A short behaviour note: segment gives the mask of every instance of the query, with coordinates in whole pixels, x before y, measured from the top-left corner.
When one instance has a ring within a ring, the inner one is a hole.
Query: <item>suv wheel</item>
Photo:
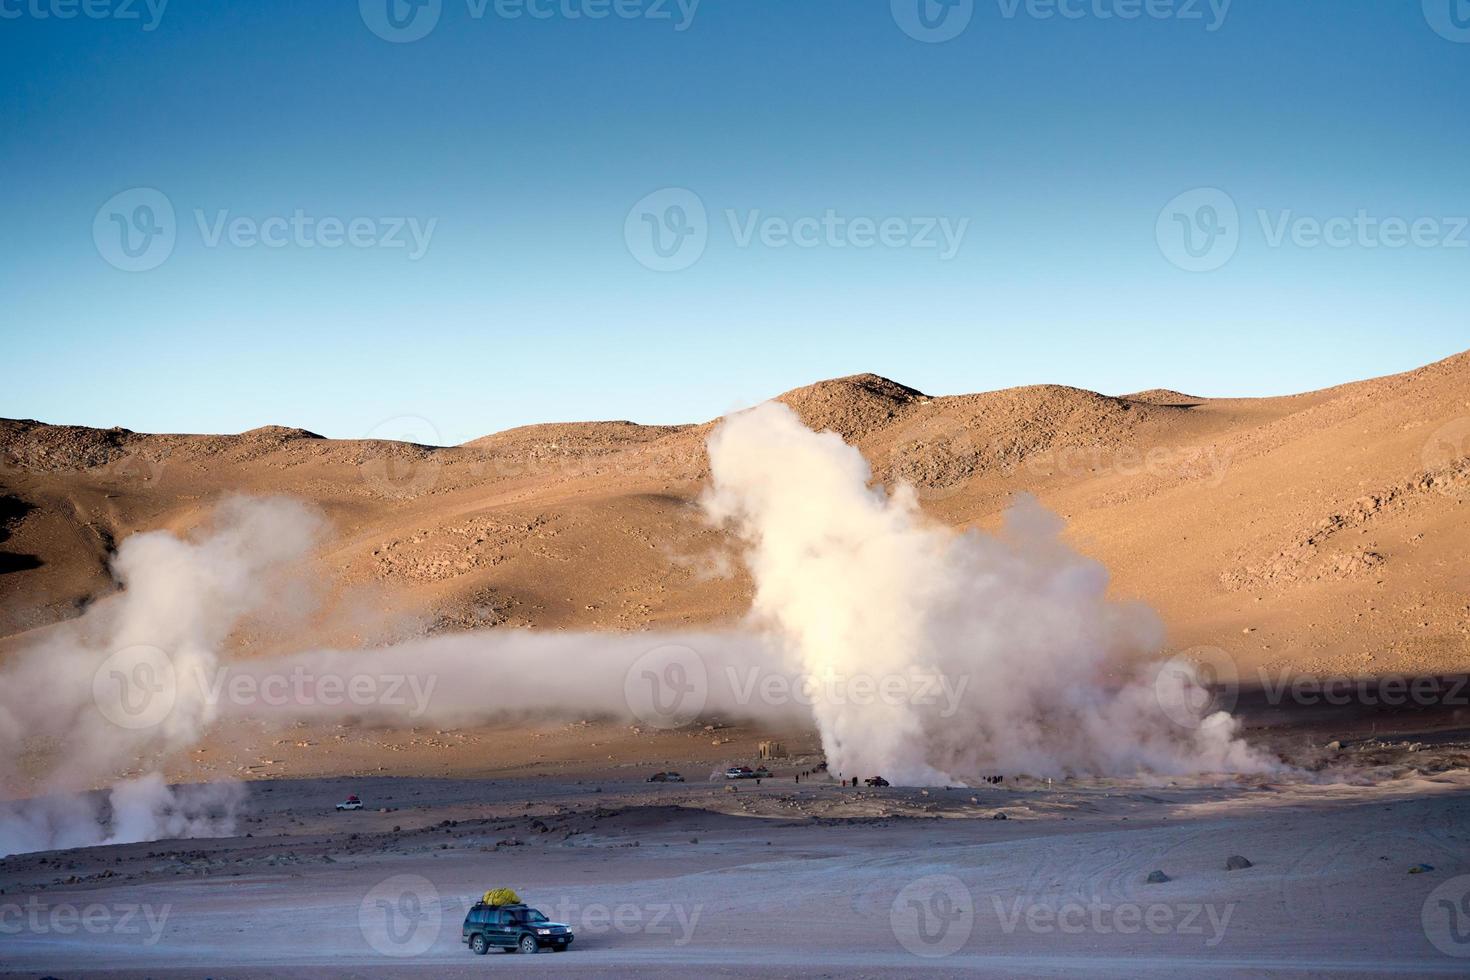
[[[489,946],[485,938],[482,934],[476,934],[471,937],[470,945],[471,951],[478,955],[484,955],[488,953]]]
[[[538,946],[536,938],[533,935],[527,934],[521,937],[518,946],[519,952],[523,954],[533,954],[538,952]]]

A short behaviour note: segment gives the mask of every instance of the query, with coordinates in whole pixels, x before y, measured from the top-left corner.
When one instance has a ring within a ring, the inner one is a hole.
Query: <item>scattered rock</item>
[[[1161,870],[1154,870],[1147,875],[1146,883],[1154,884],[1161,883],[1166,883],[1172,879]]]
[[[1231,855],[1227,860],[1225,866],[1227,871],[1231,871],[1245,869],[1252,867],[1253,863],[1243,856],[1237,855]]]
[[[1430,872],[1434,870],[1433,866],[1421,863],[1411,867],[1408,871],[1409,874],[1418,874]]]
[[[1003,812],[998,812],[993,815],[992,820],[1006,820],[1008,819],[1007,815]]]

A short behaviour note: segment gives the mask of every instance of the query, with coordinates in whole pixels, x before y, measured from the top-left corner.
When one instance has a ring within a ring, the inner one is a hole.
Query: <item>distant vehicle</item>
[[[872,787],[886,787],[891,785],[884,777],[875,776],[864,779],[865,785]]]
[[[544,947],[559,952],[565,951],[574,940],[574,935],[567,925],[550,921],[538,910],[522,904],[499,906],[489,906],[480,901],[467,914],[462,927],[462,940],[476,955],[485,955],[492,947],[532,955]]]
[[[726,779],[748,779],[771,778],[771,773],[763,766],[753,769],[747,766],[736,766],[726,770],[724,774]]]
[[[828,770],[828,765],[826,761],[821,761],[815,766],[813,771],[820,772],[824,772]]]
[[[338,811],[357,810],[363,809],[363,804],[356,794],[349,796],[345,801],[337,803],[334,808]]]
[[[674,772],[658,772],[647,778],[647,782],[674,782],[681,783],[685,781],[681,774]]]

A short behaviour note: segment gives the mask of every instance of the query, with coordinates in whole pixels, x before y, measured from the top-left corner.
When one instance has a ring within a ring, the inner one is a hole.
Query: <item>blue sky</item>
[[[406,430],[450,444],[525,422],[608,418],[693,422],[821,378],[872,370],[939,395],[1050,381],[1117,393],[1161,385],[1207,395],[1287,393],[1414,367],[1470,346],[1470,99],[1470,1],[1348,0],[1031,0],[701,0],[369,0],[152,1],[82,0],[0,0],[0,212],[7,222],[0,291],[7,366],[0,415],[151,431],[235,431],[277,422],[344,438]]]

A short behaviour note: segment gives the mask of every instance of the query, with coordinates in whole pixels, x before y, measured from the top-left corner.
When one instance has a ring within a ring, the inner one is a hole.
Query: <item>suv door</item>
[[[490,910],[489,915],[489,921],[486,931],[492,945],[506,946],[515,944],[516,939],[510,935],[509,926],[509,913],[503,910]]]

